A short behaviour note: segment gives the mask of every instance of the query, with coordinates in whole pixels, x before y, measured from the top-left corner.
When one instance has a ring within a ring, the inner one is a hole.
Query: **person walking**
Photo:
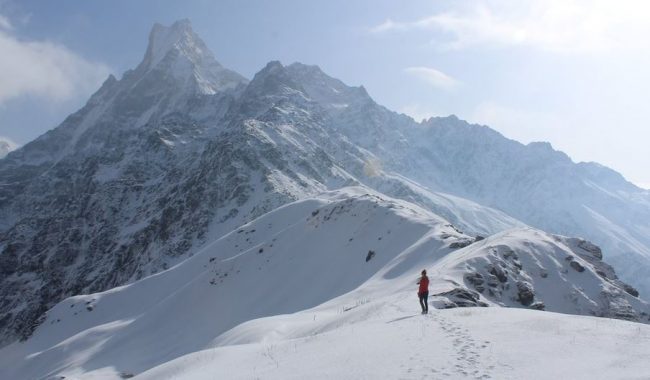
[[[428,298],[429,290],[428,292],[429,279],[426,274],[426,270],[422,270],[420,279],[418,280],[417,284],[419,284],[418,294],[420,305],[422,309],[422,314],[428,314]]]

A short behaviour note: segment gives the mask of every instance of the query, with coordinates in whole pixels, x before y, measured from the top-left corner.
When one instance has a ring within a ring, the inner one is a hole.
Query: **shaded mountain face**
[[[42,320],[43,313],[61,299],[78,294],[106,290],[164,270],[230,230],[284,204],[343,186],[361,184],[431,210],[470,235],[485,235],[529,224],[567,235],[581,235],[605,246],[605,256],[618,257],[623,279],[643,285],[624,269],[637,258],[637,269],[648,265],[643,250],[650,246],[637,232],[648,231],[648,196],[608,169],[591,164],[576,164],[544,144],[520,145],[487,128],[468,124],[453,117],[433,119],[421,124],[376,104],[362,87],[350,87],[324,73],[316,66],[271,62],[250,81],[220,65],[186,20],[168,27],[154,25],[143,61],[119,80],[111,76],[81,110],[69,116],[62,124],[0,161],[0,320],[2,342],[28,336]]]

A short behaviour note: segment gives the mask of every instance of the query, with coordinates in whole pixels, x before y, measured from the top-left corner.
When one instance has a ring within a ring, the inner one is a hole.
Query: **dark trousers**
[[[429,293],[427,290],[426,292],[420,293],[418,293],[420,305],[422,309],[423,312],[428,312],[428,297]]]

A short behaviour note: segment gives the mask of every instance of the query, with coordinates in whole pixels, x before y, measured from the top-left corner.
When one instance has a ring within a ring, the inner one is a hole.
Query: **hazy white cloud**
[[[370,28],[370,32],[374,33],[378,33],[390,31],[394,30],[407,29],[411,26],[407,23],[403,23],[395,22],[391,19],[387,19],[387,20],[380,24]]]
[[[0,158],[4,158],[8,153],[18,148],[20,146],[12,140],[6,137],[2,136],[0,136]]]
[[[7,18],[0,14],[0,29],[9,30],[13,29],[12,25],[11,24]]]
[[[429,67],[409,67],[403,70],[409,74],[435,87],[447,90],[451,89],[457,86],[459,83],[457,80],[446,74],[436,69]]]
[[[444,113],[434,111],[418,103],[414,104],[409,104],[402,107],[398,109],[398,112],[408,115],[416,121],[419,122],[430,117],[444,115]]]
[[[19,147],[19,144],[18,144],[11,139],[7,137],[3,136],[0,136],[0,144],[7,145],[12,150],[13,150]]]
[[[25,41],[18,38],[12,30],[10,22],[4,17],[0,16],[0,82],[0,105],[12,98],[28,95],[41,97],[55,101],[65,100],[81,94],[86,94],[97,88],[110,72],[106,65],[89,61],[61,45],[45,41]]]
[[[468,120],[476,123],[489,126],[503,133],[509,138],[513,138],[523,143],[527,143],[533,141],[547,141],[552,140],[559,135],[563,135],[569,139],[572,132],[565,130],[566,123],[554,116],[537,110],[523,109],[501,104],[494,102],[487,101],[478,104],[471,114],[466,116]]]
[[[522,3],[505,0],[494,0],[483,2],[456,2],[454,8],[416,20],[400,22],[389,19],[369,30],[374,33],[381,33],[403,31],[427,31],[432,33],[432,43],[444,48],[460,49],[472,46],[530,46],[546,50],[564,52],[590,52],[607,51],[618,48],[637,48],[640,44],[650,45],[647,38],[650,28],[647,16],[650,12],[650,2],[639,0],[610,1],[606,0],[535,0]]]

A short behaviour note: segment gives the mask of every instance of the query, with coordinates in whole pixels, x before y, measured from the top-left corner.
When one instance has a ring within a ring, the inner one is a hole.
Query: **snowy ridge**
[[[220,334],[245,321],[260,317],[293,312],[312,307],[353,290],[414,244],[420,261],[428,255],[442,256],[448,252],[448,242],[467,238],[441,219],[414,205],[384,197],[363,188],[352,188],[331,193],[282,207],[222,237],[179,265],[130,285],[95,294],[69,298],[50,310],[41,326],[27,342],[10,345],[2,351],[2,358],[27,357],[20,367],[4,365],[0,367],[13,372],[0,373],[4,377],[40,377],[67,369],[97,369],[111,365],[140,371],[175,357],[207,347]],[[394,275],[411,267],[397,264]],[[150,353],[135,358],[130,352]],[[161,352],[147,347],[169,347]],[[447,242],[442,242],[441,235],[447,236]]]
[[[431,292],[437,294],[456,288],[463,277],[492,254],[485,248],[499,243],[538,249],[540,257],[553,257],[552,237],[533,230],[513,232],[474,243],[474,239],[461,233],[445,220],[416,205],[390,198],[363,187],[353,187],[330,192],[281,207],[223,236],[177,266],[134,283],[101,293],[68,298],[47,312],[45,320],[30,339],[23,343],[15,343],[0,350],[0,375],[4,378],[95,378],[118,378],[124,374],[137,374],[159,365],[167,372],[165,363],[188,354],[203,357],[200,351],[220,347],[219,351],[248,352],[241,344],[272,344],[295,339],[308,341],[312,337],[338,336],[354,326],[372,331],[376,323],[397,322],[413,317],[412,311],[418,308],[413,294],[416,275],[421,268],[429,268],[432,277]],[[563,312],[589,314],[583,303],[568,307],[563,301],[581,281],[571,278],[539,292],[548,309],[563,308]],[[632,311],[639,314],[648,307],[643,301],[632,302],[622,294],[612,294],[611,301],[629,302]],[[443,297],[431,300],[435,323],[452,332],[444,317],[433,308]],[[586,270],[583,275],[605,287],[608,281]],[[564,244],[581,245],[595,251],[590,244],[577,240],[559,239]],[[519,258],[523,264],[520,276],[530,267],[520,252]],[[386,340],[398,331],[392,331],[381,338]],[[509,302],[513,306],[526,307],[520,303]],[[197,375],[190,370],[187,379]],[[272,361],[275,352],[267,352]],[[154,370],[151,376],[161,375]]]
[[[534,309],[640,321],[646,323],[650,322],[650,306],[639,298],[636,289],[620,281],[611,267],[602,261],[602,253],[598,247],[585,240],[558,236],[532,229],[521,229],[502,232],[457,251],[447,256],[434,266],[435,273],[455,284],[462,284],[464,289],[469,289],[474,292],[473,297],[492,305],[515,307],[528,307]],[[447,307],[444,301],[439,307]]]

